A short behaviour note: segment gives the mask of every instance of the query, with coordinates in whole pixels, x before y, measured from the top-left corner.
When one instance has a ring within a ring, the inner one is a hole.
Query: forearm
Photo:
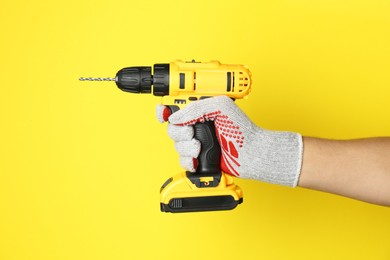
[[[390,138],[377,138],[361,139],[341,141],[304,137],[304,149],[301,173],[298,186],[332,193],[376,204],[390,206]]]

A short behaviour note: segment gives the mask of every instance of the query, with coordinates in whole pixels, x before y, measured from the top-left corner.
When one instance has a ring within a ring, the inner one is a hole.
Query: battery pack
[[[215,175],[199,176],[186,172],[182,172],[168,179],[162,186],[160,190],[160,211],[165,212],[177,213],[184,212],[217,211],[218,210],[230,210],[235,208],[244,201],[242,191],[239,186],[235,185],[233,181],[233,177],[227,174],[223,173]]]

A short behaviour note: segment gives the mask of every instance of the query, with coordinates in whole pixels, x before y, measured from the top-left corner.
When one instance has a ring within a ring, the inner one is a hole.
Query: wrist
[[[300,134],[292,132],[272,131],[260,129],[250,140],[250,148],[248,148],[248,161],[244,165],[242,177],[253,179],[275,184],[292,187],[296,187],[298,182],[301,170],[303,145],[302,138]]]

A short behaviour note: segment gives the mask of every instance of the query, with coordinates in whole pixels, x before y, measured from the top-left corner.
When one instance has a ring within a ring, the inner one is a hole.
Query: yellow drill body
[[[170,63],[160,64],[155,64],[153,68],[154,75],[152,75],[152,68],[144,66],[124,68],[118,71],[115,78],[80,78],[80,80],[103,81],[114,81],[121,90],[133,93],[153,93],[153,95],[162,97],[162,104],[168,107],[172,114],[194,101],[215,96],[225,95],[233,99],[245,98],[251,90],[251,73],[245,65],[232,65],[222,64],[218,61],[202,62],[191,61],[187,62],[177,60]],[[226,210],[234,208],[243,201],[242,190],[235,184],[232,176],[221,171],[220,166],[220,148],[216,135],[213,122],[195,123],[195,138],[201,142],[201,151],[198,158],[198,167],[196,172],[182,172],[168,179],[162,186],[160,190],[160,209],[164,212],[184,212]]]
[[[174,105],[183,108],[184,106],[192,101],[198,100],[202,98],[223,95],[225,95],[235,99],[245,98],[249,93],[251,88],[251,74],[247,67],[243,65],[230,65],[222,64],[218,61],[214,61],[202,63],[193,61],[191,62],[185,62],[179,60],[169,63],[169,95],[162,96],[162,105]]]
[[[235,99],[245,98],[249,93],[251,89],[251,74],[248,68],[243,65],[230,65],[222,64],[218,61],[214,61],[203,63],[193,62],[184,62],[179,60],[169,63],[169,95],[162,96],[162,104],[177,110],[173,107],[180,109],[189,104],[190,102],[209,97],[225,95]],[[231,209],[242,202],[243,196],[242,190],[235,184],[232,176],[223,172],[219,175],[207,174],[200,174],[203,176],[197,176],[196,173],[182,172],[168,179],[161,188],[160,195],[161,210],[167,212],[209,211]],[[192,180],[190,176],[194,177],[196,181]],[[216,183],[216,185],[210,185],[210,183]]]

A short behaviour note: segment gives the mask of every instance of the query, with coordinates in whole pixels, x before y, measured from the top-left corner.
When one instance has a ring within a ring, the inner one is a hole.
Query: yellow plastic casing
[[[236,99],[240,99],[244,98],[250,93],[251,87],[251,74],[248,68],[244,65],[232,65],[222,64],[218,61],[202,62],[191,61],[187,63],[177,59],[169,64],[169,95],[163,96],[162,101],[162,105],[175,106],[181,109],[193,101],[209,97],[223,95]],[[185,171],[174,176],[167,185],[162,187],[160,193],[160,202],[167,205],[172,199],[179,198],[187,198],[221,196],[232,196],[236,202],[243,198],[242,189],[233,183],[233,177],[227,174],[222,172],[220,183],[215,187],[206,187],[198,188],[186,175]],[[210,177],[200,177],[200,181],[204,183],[211,181]]]
[[[251,89],[251,74],[248,68],[244,65],[234,65],[222,64],[218,61],[202,62],[193,61],[187,62],[177,60],[170,63],[169,82],[169,95],[164,96],[162,99],[162,105],[174,105],[182,108],[192,102],[204,98],[214,96],[225,95],[235,99],[245,98],[249,93]]]
[[[168,205],[171,199],[180,198],[192,198],[196,197],[219,196],[225,196],[229,195],[233,197],[235,201],[240,200],[243,196],[242,190],[239,186],[235,185],[233,181],[233,177],[225,173],[222,173],[220,181],[217,187],[205,187],[199,188],[187,178],[186,173],[184,171],[172,177],[172,179],[166,186],[161,188],[160,195],[160,202]],[[200,182],[207,183],[214,180],[210,177],[204,177],[203,180],[201,176]]]

